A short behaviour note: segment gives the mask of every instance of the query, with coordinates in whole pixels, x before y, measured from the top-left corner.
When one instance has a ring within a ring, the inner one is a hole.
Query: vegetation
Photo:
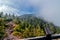
[[[26,15],[18,16],[14,16],[14,14],[12,15],[9,14],[8,16],[8,14],[4,15],[3,16],[3,12],[1,12],[0,15],[0,39],[6,36],[6,34],[5,36],[6,32],[5,29],[9,27],[14,31],[11,33],[11,34],[19,38],[26,38],[31,37],[44,36],[45,35],[44,28],[47,27],[51,30],[52,33],[56,33],[60,33],[58,30],[60,30],[60,28],[55,26],[51,23],[49,23],[43,20],[32,15]],[[12,25],[15,25],[13,28],[9,26],[12,24],[9,25],[5,25],[10,22],[11,22],[15,23]],[[57,32],[55,32],[55,31],[56,31]]]

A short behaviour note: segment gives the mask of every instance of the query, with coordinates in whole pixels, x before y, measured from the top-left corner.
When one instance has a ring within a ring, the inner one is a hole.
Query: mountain
[[[29,21],[36,22],[37,20],[37,23],[41,23],[40,22],[45,24],[50,22],[45,21],[43,18],[37,17],[33,14],[27,14],[19,16],[20,20],[25,21],[31,22]]]
[[[36,26],[37,24],[41,26],[40,27],[43,29],[46,27],[48,27],[51,31],[53,34],[56,30],[55,31],[55,27],[58,27],[53,25],[55,24],[51,23],[50,23],[44,20],[43,18],[37,17],[35,15],[31,14],[24,14],[26,15],[22,15],[18,18],[20,18],[20,20],[25,21],[32,25]]]
[[[8,36],[12,35],[16,37],[18,36],[18,38],[23,38],[34,37],[47,35],[44,33],[46,33],[44,29],[46,28],[50,28],[49,29],[52,34],[55,33],[53,34],[60,33],[60,31],[57,30],[60,30],[60,27],[55,26],[53,23],[50,23],[41,18],[36,17],[34,14],[25,14],[20,16],[8,15],[7,14],[5,15],[2,14],[3,12],[0,14],[0,29],[1,27],[0,31],[1,33],[0,34],[0,38],[4,37],[2,38],[6,37],[7,39],[8,37],[11,38]],[[6,31],[8,28],[8,32]],[[13,26],[14,24],[14,28]],[[10,31],[11,30],[13,31]],[[10,32],[10,33],[9,34],[9,32]],[[3,34],[2,35],[2,33],[3,33]],[[10,35],[7,35],[8,34]]]

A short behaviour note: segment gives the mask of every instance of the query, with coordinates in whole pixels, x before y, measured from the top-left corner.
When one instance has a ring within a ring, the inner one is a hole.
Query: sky
[[[14,13],[15,12],[17,16],[17,14],[20,15],[27,14],[31,14],[35,12],[36,12],[37,8],[36,10],[35,6],[31,5],[28,0],[0,0],[0,11],[5,11],[3,12],[7,13],[5,12]],[[12,11],[13,12],[11,12],[11,11]]]
[[[7,13],[10,14],[8,13],[12,14],[15,13],[15,15],[19,15],[28,14],[34,14],[39,17],[42,17],[46,20],[53,23],[58,26],[60,26],[60,0],[0,0],[0,12],[3,11],[5,15],[6,12]]]

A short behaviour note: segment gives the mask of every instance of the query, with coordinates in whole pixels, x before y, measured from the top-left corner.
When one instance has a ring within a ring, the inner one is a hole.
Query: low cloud
[[[11,14],[18,15],[19,16],[18,12],[19,13],[20,13],[19,10],[16,9],[5,5],[1,6],[0,7],[0,12],[3,12],[5,15],[6,13],[9,14],[13,15]],[[14,14],[14,13],[15,13],[16,14]]]
[[[36,6],[37,5],[37,7],[39,8],[38,12],[36,13],[37,16],[40,16],[43,17],[46,20],[55,24],[55,25],[60,26],[60,0],[36,0],[35,3],[34,0],[31,3],[33,3],[33,5],[35,5]],[[36,5],[35,4],[36,4]]]

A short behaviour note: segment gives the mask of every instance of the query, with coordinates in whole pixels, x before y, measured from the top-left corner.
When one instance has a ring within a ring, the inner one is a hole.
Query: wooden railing
[[[44,29],[46,36],[35,37],[29,38],[25,38],[22,40],[49,40],[56,39],[60,38],[60,34],[52,34],[48,27],[45,27]]]

